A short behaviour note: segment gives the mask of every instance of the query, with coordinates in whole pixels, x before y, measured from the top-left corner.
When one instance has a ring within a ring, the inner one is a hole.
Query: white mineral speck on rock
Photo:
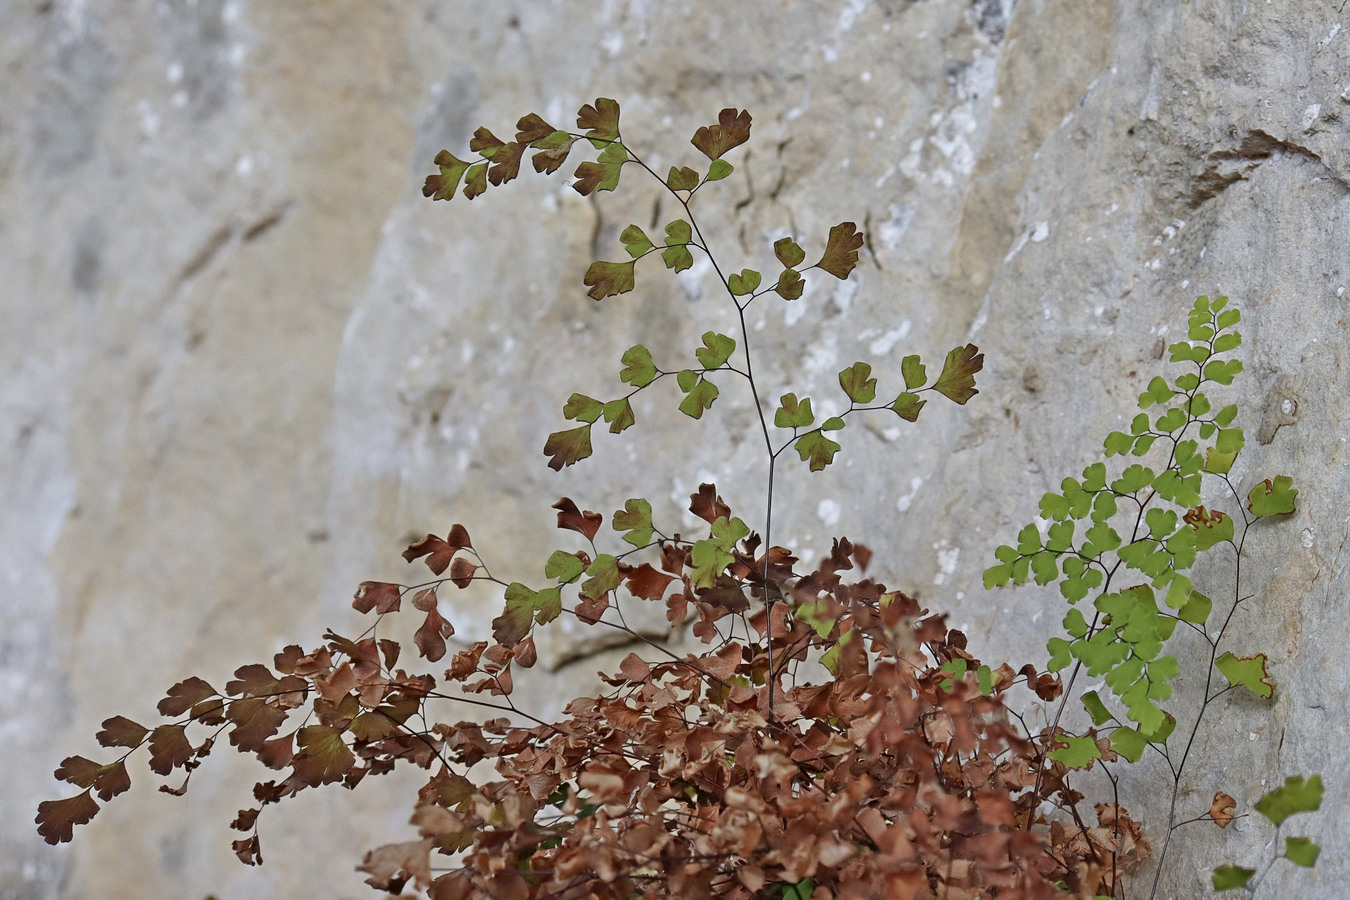
[[[888,332],[872,341],[868,350],[875,355],[882,355],[890,352],[898,341],[902,339],[909,333],[911,326],[911,321],[905,318],[901,323],[899,327]]]
[[[817,516],[827,528],[832,528],[839,522],[841,511],[841,507],[838,501],[828,498],[821,500],[817,507]]]
[[[934,584],[943,584],[946,580],[955,570],[961,551],[959,547],[938,549],[938,563],[940,571],[934,577]]]
[[[909,508],[912,502],[923,482],[921,477],[915,476],[910,479],[910,491],[897,499],[897,509],[901,512],[906,512]],[[887,434],[888,439],[894,439]],[[896,437],[900,436],[897,432]],[[894,429],[898,432],[900,429]]]

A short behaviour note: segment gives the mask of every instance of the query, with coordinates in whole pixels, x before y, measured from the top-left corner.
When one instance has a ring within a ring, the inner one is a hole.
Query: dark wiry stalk
[[[671,188],[640,158],[625,146],[631,160],[649,173],[671,193],[684,210],[700,246],[736,307],[742,336],[741,347],[745,356],[745,376],[749,385],[769,459],[767,478],[766,516],[764,526],[764,562],[762,572],[764,584],[763,606],[765,614],[765,632],[768,666],[767,718],[771,723],[775,721],[774,706],[775,680],[771,620],[771,601],[769,587],[770,557],[773,509],[773,498],[776,458],[763,406],[760,400],[754,375],[744,306],[732,294],[729,282],[712,253],[686,198]]]

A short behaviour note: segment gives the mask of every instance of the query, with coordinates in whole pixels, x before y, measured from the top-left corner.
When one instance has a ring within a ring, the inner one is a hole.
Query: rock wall
[[[148,718],[163,688],[191,672],[213,677],[350,620],[350,590],[364,578],[399,577],[405,539],[462,520],[505,575],[530,576],[556,543],[549,504],[564,493],[603,511],[641,493],[671,522],[696,484],[711,477],[746,516],[764,502],[750,401],[728,392],[703,425],[640,423],[633,440],[599,441],[596,459],[557,475],[538,454],[568,392],[607,389],[622,349],[637,341],[683,354],[724,317],[706,270],[647,279],[638,294],[595,305],[579,285],[586,263],[615,252],[620,228],[659,215],[643,195],[581,199],[555,179],[528,177],[475,203],[428,204],[418,191],[437,149],[461,150],[479,123],[503,132],[527,110],[558,122],[599,94],[623,104],[625,135],[663,167],[689,153],[688,136],[726,105],[753,111],[753,138],[702,212],[720,241],[765,266],[770,242],[790,230],[806,239],[851,218],[870,234],[856,278],[783,307],[765,303],[754,323],[767,393],[824,388],[856,357],[882,365],[974,340],[987,355],[979,396],[964,409],[930,410],[918,427],[850,434],[841,463],[814,477],[789,466],[779,498],[784,539],[808,556],[844,533],[875,548],[882,579],[950,612],[985,657],[1040,660],[1060,601],[1035,587],[986,595],[979,580],[995,546],[1033,516],[1041,493],[1098,456],[1101,437],[1126,417],[1197,293],[1229,294],[1244,309],[1242,485],[1285,471],[1304,489],[1294,519],[1259,531],[1245,573],[1258,598],[1237,624],[1244,648],[1268,650],[1279,691],[1273,705],[1236,697],[1215,711],[1183,798],[1201,807],[1221,787],[1246,804],[1287,773],[1323,772],[1328,799],[1309,834],[1325,846],[1316,872],[1273,872],[1266,896],[1340,897],[1350,869],[1344,829],[1349,626],[1342,612],[1348,531],[1346,289],[1350,284],[1350,35],[1340,3],[1296,0],[851,0],[840,4],[597,3],[191,0],[16,0],[0,7],[0,489],[0,565],[7,617],[0,643],[0,751],[9,776],[0,797],[0,898],[368,896],[351,866],[366,846],[405,837],[406,802],[359,795],[304,798],[264,822],[265,867],[245,870],[231,858],[228,825],[256,773],[241,760],[213,759],[181,800],[148,791],[148,776],[59,851],[43,845],[30,826],[36,801],[61,792],[47,774],[68,753],[90,753],[98,721],[116,712]],[[1212,864],[1262,855],[1270,831],[1245,819],[1228,831],[1188,830],[1159,896],[1201,896]],[[599,663],[582,636],[559,629],[543,651],[557,671],[538,688],[541,709],[588,686]],[[468,596],[451,612],[466,637],[486,629],[493,599]],[[1131,774],[1145,795],[1158,770]]]

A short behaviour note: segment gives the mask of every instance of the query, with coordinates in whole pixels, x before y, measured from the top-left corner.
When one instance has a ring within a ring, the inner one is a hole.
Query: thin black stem
[[[767,697],[767,718],[771,724],[775,721],[774,706],[775,678],[773,655],[771,600],[769,584],[775,466],[776,460],[767,420],[754,376],[745,308],[732,292],[729,282],[712,252],[690,207],[691,192],[689,197],[684,197],[670,187],[642,160],[629,148],[625,147],[631,160],[648,172],[672,194],[684,211],[701,247],[736,308],[742,336],[741,347],[745,357],[745,376],[750,388],[769,460],[767,483],[766,517],[764,528],[764,563],[762,572],[764,585],[765,636],[768,650]]]
[[[1208,706],[1231,687],[1210,695],[1219,646],[1235,612],[1242,601],[1241,590],[1241,567],[1242,553],[1249,527],[1249,523],[1244,511],[1244,528],[1235,546],[1234,599],[1217,638],[1210,641],[1211,650],[1202,702],[1180,760],[1173,770],[1174,782],[1169,809],[1168,824],[1149,896],[1150,900],[1155,898],[1173,833],[1179,826],[1176,819],[1176,809],[1183,772]],[[1236,499],[1238,494],[1225,476],[1224,480]]]

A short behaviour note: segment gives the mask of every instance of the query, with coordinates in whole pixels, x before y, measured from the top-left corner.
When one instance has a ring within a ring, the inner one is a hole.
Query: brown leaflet
[[[841,280],[845,280],[858,262],[858,252],[864,243],[864,235],[858,231],[855,222],[844,222],[832,227],[828,236],[826,249],[821,259],[815,266]]]
[[[672,594],[666,599],[667,611],[667,619],[673,627],[679,627],[684,623],[688,615],[688,610],[690,599],[685,592],[677,592]]]
[[[661,569],[679,578],[689,558],[689,548],[673,543],[662,543],[661,548]]]
[[[455,558],[450,567],[450,581],[462,589],[467,587],[471,582],[478,567],[464,558]]]
[[[262,865],[263,859],[260,850],[259,838],[255,835],[249,838],[239,840],[232,842],[232,847],[240,861],[247,865]]]
[[[202,701],[216,695],[215,689],[202,679],[193,676],[171,687],[165,699],[160,701],[157,708],[161,715],[168,717],[180,715]]]
[[[610,605],[610,595],[606,593],[596,597],[583,599],[573,608],[578,620],[586,624],[594,624],[598,622]]]
[[[248,698],[232,701],[228,707],[227,716],[234,725],[229,736],[230,742],[244,752],[258,752],[262,750],[265,741],[273,736],[287,717],[286,712],[268,704],[260,699]]]
[[[315,676],[314,683],[319,695],[330,702],[337,702],[359,685],[359,680],[350,663],[345,662],[330,674]]]
[[[495,136],[490,130],[485,127],[479,126],[470,141],[469,150],[490,159],[495,158],[500,149],[505,145],[503,141]]]
[[[537,662],[537,650],[532,636],[528,636],[517,644],[512,650],[514,661],[524,668],[531,668]]]
[[[746,142],[749,138],[752,118],[748,111],[726,108],[720,111],[717,125],[701,126],[691,140],[692,144],[710,159],[715,160],[734,148]]]
[[[557,528],[574,531],[582,534],[589,540],[593,540],[603,523],[603,516],[590,510],[582,512],[570,498],[563,497],[553,505],[553,509],[558,510],[557,521]]]
[[[401,649],[401,644],[393,639],[384,638],[377,640],[377,645],[381,654],[385,668],[392,670],[396,663],[400,655]]]
[[[446,570],[458,549],[446,541],[432,534],[428,534],[422,539],[410,545],[402,554],[409,563],[426,555],[426,563],[429,569],[436,575],[440,575]]]
[[[184,765],[192,758],[194,749],[185,734],[185,727],[180,725],[161,725],[152,732],[149,744],[151,754],[150,767],[155,773],[167,776],[173,769]]]
[[[280,697],[290,694],[303,696],[308,689],[307,682],[301,677],[289,675],[278,678],[263,664],[250,664],[239,668],[235,672],[236,678],[226,684],[226,693],[231,696],[272,697]]]
[[[702,667],[712,675],[720,680],[724,681],[733,675],[743,659],[743,648],[738,642],[730,642],[713,654],[702,658]]]
[[[973,343],[949,351],[941,373],[932,388],[958,404],[964,404],[977,393],[974,376],[983,366],[984,356]]]
[[[517,125],[516,141],[525,144],[530,144],[553,133],[556,129],[534,113],[529,113],[518,120]]]
[[[610,98],[596,98],[595,104],[586,104],[578,111],[577,120],[578,129],[587,131],[587,137],[602,140],[614,140],[618,138],[620,110],[618,103]]]
[[[462,681],[477,672],[479,660],[488,645],[486,641],[478,641],[468,649],[458,652],[453,656],[450,669],[445,671],[445,679],[455,681]]]
[[[303,784],[316,786],[341,780],[354,763],[355,757],[337,729],[326,725],[310,725],[299,729],[297,740],[300,749],[292,761],[294,777]]]
[[[88,823],[99,810],[98,804],[92,799],[91,790],[87,790],[77,796],[62,800],[40,802],[35,820],[38,826],[38,831],[48,844],[67,842],[73,838],[73,826]]]
[[[487,174],[488,180],[492,185],[496,186],[512,180],[518,176],[520,165],[526,145],[519,142],[511,142],[506,144],[494,154]]]
[[[146,728],[122,716],[116,716],[105,720],[102,724],[102,730],[95,736],[100,745],[106,747],[119,746],[135,748],[140,746],[150,731]]]
[[[423,657],[431,662],[436,662],[443,658],[447,649],[445,639],[454,634],[454,629],[450,622],[441,616],[438,609],[436,594],[434,589],[426,589],[416,595],[413,602],[414,607],[427,613],[425,619],[414,635],[414,643]]]
[[[290,765],[294,755],[294,740],[295,734],[291,733],[283,736],[264,741],[257,751],[257,757],[263,764],[272,769],[278,770],[283,769]]]
[[[1223,792],[1215,792],[1209,811],[1210,817],[1220,828],[1224,828],[1233,821],[1236,802],[1233,797]]]
[[[397,584],[367,581],[360,584],[353,600],[353,608],[362,613],[368,613],[373,610],[381,614],[397,611],[401,603],[401,586]]]
[[[419,841],[385,845],[370,851],[366,854],[358,870],[370,874],[364,881],[373,887],[395,894],[401,893],[406,883],[411,880],[417,889],[422,890],[430,886],[430,853],[433,842],[427,838]]]
[[[280,652],[274,655],[274,668],[284,674],[295,674],[297,666],[301,660],[305,658],[305,654],[302,648],[297,645],[288,645]]]
[[[629,653],[620,663],[620,670],[626,679],[631,682],[639,683],[646,680],[651,675],[651,666],[634,653]]]
[[[715,485],[708,483],[702,483],[696,492],[690,495],[691,502],[689,508],[692,513],[710,523],[721,517],[730,517],[730,508],[717,493]]]
[[[100,799],[106,801],[130,788],[131,784],[124,760],[118,760],[105,766],[79,756],[66,758],[54,774],[58,779],[82,787],[95,789]]]
[[[627,588],[633,596],[650,601],[657,601],[661,600],[670,584],[674,580],[674,576],[660,572],[647,563],[643,563],[627,574],[626,581]]]

